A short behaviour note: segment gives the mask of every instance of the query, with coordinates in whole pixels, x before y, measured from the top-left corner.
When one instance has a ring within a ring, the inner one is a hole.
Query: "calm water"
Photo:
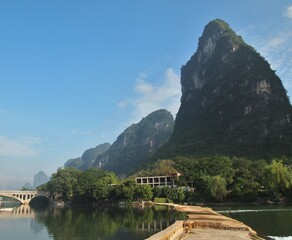
[[[28,206],[19,206],[12,212],[6,212],[0,211],[0,227],[1,239],[10,240],[21,240],[25,239],[36,240],[46,240],[50,239],[61,240],[94,240],[121,240],[125,239],[129,240],[144,239],[153,234],[165,228],[173,223],[177,219],[182,219],[185,215],[171,211],[164,207],[139,209],[135,208],[92,208],[86,207],[72,208],[57,208],[33,209]]]
[[[245,223],[254,229],[259,234],[263,236],[267,236],[279,240],[292,240],[292,206],[233,206],[231,207],[213,207],[213,209],[221,213],[229,216]]]
[[[183,219],[184,215],[171,211],[166,208],[143,209],[129,208],[89,208],[85,207],[73,208],[55,208],[33,209],[28,206],[19,206],[12,212],[0,212],[0,227],[1,239],[10,240],[21,240],[25,239],[36,240],[46,240],[50,239],[59,240],[94,240],[136,240],[144,239],[171,224],[177,219]],[[213,207],[213,209],[231,217],[239,220],[250,226],[262,236],[268,236],[278,240],[292,240],[292,206],[233,206],[231,207]]]

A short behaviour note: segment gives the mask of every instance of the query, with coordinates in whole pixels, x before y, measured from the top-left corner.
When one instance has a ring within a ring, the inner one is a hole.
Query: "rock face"
[[[163,110],[159,110],[150,114],[138,123],[130,126],[124,132],[118,136],[117,140],[113,143],[109,150],[96,158],[95,166],[103,168],[112,171],[121,176],[127,175],[133,171],[142,163],[146,160],[168,141],[173,131],[174,121],[173,117],[170,112]]]
[[[197,156],[218,155],[243,156],[255,158],[262,157],[269,157],[292,156],[292,108],[281,81],[264,58],[251,47],[244,42],[224,21],[217,19],[209,23],[205,28],[202,36],[200,37],[198,47],[196,52],[181,70],[181,80],[182,92],[181,105],[176,119],[173,136],[161,152],[165,156],[192,154]]]
[[[91,148],[87,150],[83,153],[81,157],[68,160],[64,165],[66,167],[73,167],[83,171],[88,169],[91,167],[93,167],[93,165],[97,157],[98,156],[103,153],[107,151],[110,147],[112,145],[108,143],[104,143],[99,145],[94,148]]]

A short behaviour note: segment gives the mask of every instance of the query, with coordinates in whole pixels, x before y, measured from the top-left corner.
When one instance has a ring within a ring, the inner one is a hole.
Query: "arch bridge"
[[[15,190],[17,191],[11,190],[0,190],[0,197],[7,197],[15,199],[19,201],[20,203],[25,205],[29,204],[31,200],[37,197],[45,197],[50,199],[50,196],[48,192],[40,191],[34,190],[36,191],[23,191]]]

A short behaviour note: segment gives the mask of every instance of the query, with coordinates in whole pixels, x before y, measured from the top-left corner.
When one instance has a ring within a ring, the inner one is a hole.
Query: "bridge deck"
[[[29,191],[11,190],[0,190],[0,196],[13,198],[14,199],[18,200],[20,203],[25,204],[29,204],[32,199],[36,197],[42,196],[44,197],[48,197],[49,194],[46,192],[34,190],[35,191]]]

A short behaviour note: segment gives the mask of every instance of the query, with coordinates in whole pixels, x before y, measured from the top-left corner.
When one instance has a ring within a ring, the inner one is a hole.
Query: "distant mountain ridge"
[[[269,63],[252,47],[247,44],[223,20],[217,19],[207,24],[199,41],[197,50],[191,58],[181,69],[181,82],[182,90],[181,105],[174,122],[173,116],[166,110],[158,110],[148,115],[138,123],[132,125],[119,135],[117,139],[112,145],[105,143],[99,152],[95,148],[85,151],[82,157],[69,160],[65,163],[65,167],[71,166],[83,170],[93,167],[100,167],[114,172],[120,176],[127,176],[151,158],[150,162],[160,159],[167,159],[178,156],[192,156],[196,157],[225,155],[230,156],[247,157],[252,159],[280,157],[284,156],[292,157],[292,107],[286,92],[280,79],[270,67]]]
[[[254,158],[266,158],[286,156],[292,156],[292,108],[281,80],[270,67],[269,63],[230,28],[226,22],[216,19],[208,24],[205,28],[203,34],[200,38],[197,50],[191,58],[181,69],[181,78],[182,92],[181,105],[175,121],[174,132],[169,141],[157,154],[156,158],[176,156],[181,155],[210,156],[215,155],[244,156]]]
[[[87,149],[82,155],[81,157],[70,159],[64,164],[64,167],[73,167],[83,171],[93,166],[96,159],[99,155],[105,152],[110,148],[111,144],[107,143],[104,143],[99,145],[94,148]]]
[[[47,183],[50,179],[43,171],[39,171],[34,177],[34,180],[33,187],[36,188],[41,185]]]
[[[121,176],[125,176],[134,171],[159,149],[162,146],[168,141],[173,131],[174,121],[173,117],[169,111],[163,109],[152,112],[138,123],[131,125],[122,133],[118,136],[116,141],[111,145],[108,143],[101,144],[94,148],[86,150],[81,157],[70,159],[64,164],[64,167],[73,167],[83,171],[88,169],[91,167],[101,168],[112,171]]]
[[[35,189],[41,185],[47,183],[50,179],[51,178],[47,176],[43,171],[39,171],[38,173],[34,175],[33,185],[30,183],[25,183],[23,186],[23,188],[28,190]]]
[[[173,117],[169,111],[165,110],[158,110],[143,118],[138,124],[133,124],[129,127],[121,134],[119,135],[117,139],[112,145],[109,150],[97,157],[94,166],[109,170],[114,172],[121,176],[125,176],[133,171],[144,162],[168,141],[173,131],[174,121]]]

